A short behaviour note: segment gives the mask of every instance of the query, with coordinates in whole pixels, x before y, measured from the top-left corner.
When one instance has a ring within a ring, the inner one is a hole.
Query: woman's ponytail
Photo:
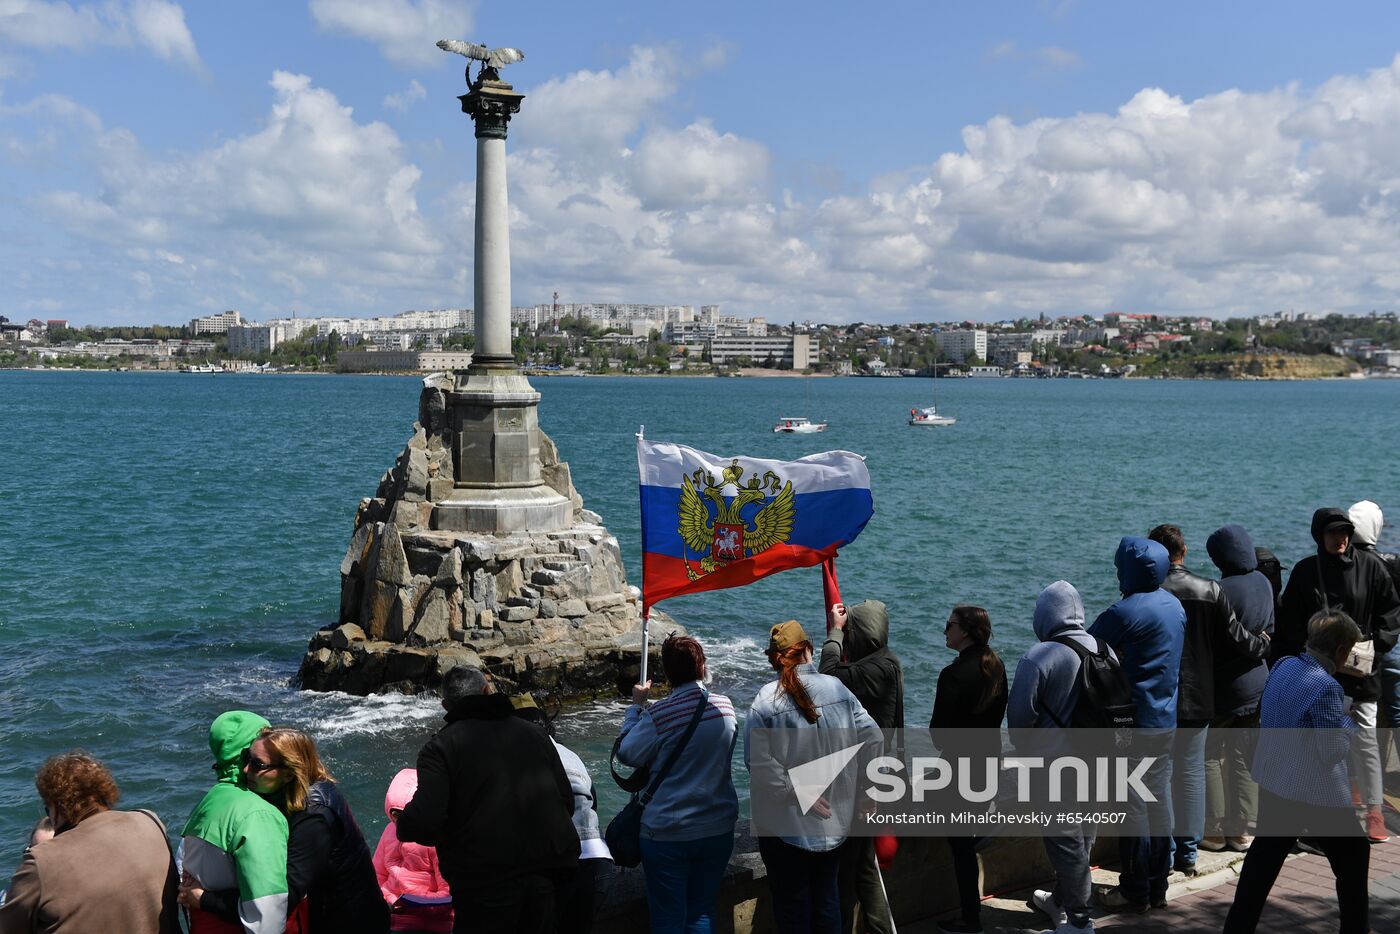
[[[786,693],[809,723],[816,723],[820,715],[801,680],[796,669],[804,660],[808,652],[813,650],[810,642],[804,641],[795,644],[784,650],[770,650],[767,655],[773,667],[780,672],[779,683],[780,692]]]

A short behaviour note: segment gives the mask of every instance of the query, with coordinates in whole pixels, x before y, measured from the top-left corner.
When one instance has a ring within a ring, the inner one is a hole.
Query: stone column
[[[486,68],[469,93],[460,97],[462,110],[474,119],[477,144],[477,161],[474,275],[475,348],[470,369],[456,374],[455,384],[447,399],[447,418],[453,440],[455,472],[453,493],[433,509],[432,526],[438,529],[498,534],[559,530],[572,525],[572,501],[544,483],[541,473],[537,405],[540,397],[515,364],[511,347],[509,239],[505,147],[509,118],[519,110],[523,95],[501,80],[494,69]]]
[[[510,316],[511,301],[509,240],[504,123],[500,129],[500,135],[484,135],[480,121],[477,130],[477,174],[476,185],[474,313],[475,319],[475,361],[499,365],[513,365]]]

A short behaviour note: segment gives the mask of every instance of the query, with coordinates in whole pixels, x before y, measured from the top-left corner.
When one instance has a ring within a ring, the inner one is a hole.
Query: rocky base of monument
[[[564,698],[600,696],[628,690],[638,674],[641,625],[639,591],[626,583],[620,548],[597,514],[583,508],[566,463],[559,461],[553,443],[540,433],[541,472],[547,484],[574,503],[574,526],[563,530],[498,536],[432,529],[433,508],[453,491],[452,451],[445,418],[447,378],[428,378],[411,441],[381,482],[376,496],[361,502],[352,539],[341,565],[342,588],[338,623],[314,633],[297,677],[305,689],[365,694],[392,691],[411,693],[437,689],[446,670],[465,663],[488,669],[504,689],[545,692]],[[659,640],[677,627],[664,615],[653,611],[651,662],[659,673]]]

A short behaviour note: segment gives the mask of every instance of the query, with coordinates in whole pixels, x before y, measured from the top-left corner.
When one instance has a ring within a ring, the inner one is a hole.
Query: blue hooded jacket
[[[1141,728],[1174,728],[1176,724],[1176,702],[1180,663],[1185,635],[1186,617],[1184,608],[1177,598],[1161,588],[1170,568],[1169,552],[1160,544],[1145,538],[1129,536],[1121,540],[1115,556],[1115,566],[1123,598],[1102,613],[1088,629],[1089,634],[1098,637],[1116,650],[1131,685],[1137,709],[1137,725]]]
[[[1258,568],[1257,552],[1251,538],[1242,526],[1231,523],[1215,531],[1207,540],[1207,552],[1222,575],[1220,585],[1242,625],[1252,633],[1272,633],[1275,620],[1275,599],[1272,584]],[[1216,708],[1218,713],[1249,714],[1257,710],[1269,673],[1267,662],[1248,658],[1237,652],[1222,651],[1217,653]]]

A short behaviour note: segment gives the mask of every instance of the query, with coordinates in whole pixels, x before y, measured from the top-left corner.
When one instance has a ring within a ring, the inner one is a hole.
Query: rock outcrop
[[[467,663],[487,669],[506,688],[575,697],[625,691],[637,676],[641,627],[639,591],[627,585],[620,548],[597,514],[586,510],[553,443],[540,432],[541,471],[548,485],[574,504],[574,525],[561,531],[516,533],[502,536],[437,530],[432,527],[433,507],[452,493],[455,473],[446,413],[447,377],[428,377],[411,439],[372,497],[361,501],[342,567],[339,621],[314,634],[298,675],[303,688],[364,694],[388,691],[415,692],[437,688],[446,670]],[[677,627],[654,610],[652,632],[668,633]],[[652,663],[659,664],[657,639],[652,635]]]

